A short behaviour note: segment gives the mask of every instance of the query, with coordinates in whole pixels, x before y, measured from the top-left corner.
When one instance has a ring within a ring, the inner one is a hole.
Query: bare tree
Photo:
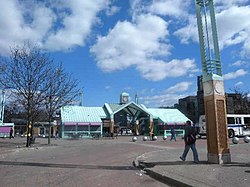
[[[37,47],[32,47],[27,43],[22,46],[16,46],[11,48],[11,53],[10,58],[6,60],[1,64],[2,70],[0,67],[1,82],[5,87],[12,88],[15,102],[24,108],[27,121],[27,140],[26,147],[30,146],[33,133],[33,125],[43,110],[47,112],[49,123],[49,133],[48,144],[50,144],[51,130],[51,124],[53,116],[59,108],[73,102],[80,92],[77,88],[78,82],[65,72],[61,64],[56,68],[53,61],[49,56]]]
[[[36,47],[32,47],[28,44],[24,44],[23,46],[19,46],[11,47],[11,51],[10,58],[6,62],[7,65],[4,71],[1,82],[5,87],[9,87],[15,90],[12,95],[15,95],[15,100],[21,105],[25,108],[27,121],[27,138],[26,147],[30,146],[32,134],[33,127],[33,123],[37,115],[37,110],[41,105],[44,100],[44,94],[48,89],[48,85],[46,84],[48,73],[50,70],[50,65],[52,62],[46,54]]]
[[[249,92],[245,92],[240,89],[241,88],[236,87],[233,89],[234,95],[234,104],[233,102],[234,112],[237,114],[243,114],[250,113],[250,96]]]
[[[57,110],[61,108],[63,106],[70,104],[78,97],[79,97],[80,91],[77,87],[78,83],[78,82],[65,72],[61,64],[56,68],[52,69],[48,77],[48,88],[45,93],[46,97],[45,101],[46,111],[48,115],[49,123],[49,129],[48,144],[50,144],[51,132],[51,124],[53,117]]]

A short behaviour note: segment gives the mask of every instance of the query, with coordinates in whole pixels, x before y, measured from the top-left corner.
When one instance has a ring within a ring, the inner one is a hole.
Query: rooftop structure
[[[112,103],[106,103],[101,107],[68,106],[62,107],[61,110],[61,125],[62,137],[68,138],[77,136],[78,137],[90,137],[94,134],[99,133],[97,134],[103,135],[106,133],[111,134],[118,133],[117,131],[121,128],[129,128],[133,130],[136,134],[148,133],[152,130],[158,131],[163,128],[157,128],[158,125],[184,125],[187,120],[190,120],[186,116],[177,109],[150,108],[147,108],[146,106],[138,104],[132,101],[128,102]],[[124,94],[124,93],[120,95],[121,102],[124,96],[129,98],[129,94]],[[155,125],[154,130],[152,125]]]

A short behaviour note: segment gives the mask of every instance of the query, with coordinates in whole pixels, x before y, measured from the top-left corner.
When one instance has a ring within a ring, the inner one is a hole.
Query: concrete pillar
[[[136,120],[135,125],[135,134],[138,135],[139,135],[139,122],[140,121]]]
[[[110,120],[110,132],[112,139],[114,135],[114,119],[112,117]]]
[[[153,133],[153,129],[155,129],[153,127],[154,123],[153,125],[153,120],[150,116],[149,125],[149,133],[150,137],[154,138],[152,137]]]
[[[203,82],[204,90],[204,96],[205,112],[206,118],[207,140],[207,146],[208,154],[207,152],[208,162],[211,163],[222,164],[231,162],[231,158],[229,146],[228,141],[227,120],[226,113],[226,106],[224,90],[224,85],[223,80],[210,80]]]

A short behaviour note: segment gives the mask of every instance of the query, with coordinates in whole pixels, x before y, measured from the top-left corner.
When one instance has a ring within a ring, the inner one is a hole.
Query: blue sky
[[[62,62],[67,72],[80,81],[79,87],[83,90],[83,106],[102,106],[105,102],[112,103],[119,103],[119,94],[127,91],[133,101],[136,92],[140,103],[150,107],[171,106],[179,101],[177,99],[196,94],[197,88],[197,76],[202,74],[201,69],[197,27],[195,13],[194,0],[69,0],[0,0],[0,55],[8,57],[10,45],[21,45],[28,40],[32,43],[37,44],[51,54],[55,61]],[[221,57],[223,75],[225,82],[225,91],[230,92],[236,87],[245,92],[249,91],[250,71],[250,0],[214,0]]]

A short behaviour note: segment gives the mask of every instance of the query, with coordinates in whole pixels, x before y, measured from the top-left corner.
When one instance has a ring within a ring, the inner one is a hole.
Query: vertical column
[[[152,139],[153,137],[152,138],[153,133],[153,128],[154,130],[153,125],[153,121],[152,117],[150,117],[149,122],[149,134]]]
[[[135,125],[135,135],[137,135],[138,137],[139,133],[139,122],[140,121],[136,120]]]
[[[207,140],[207,146],[208,154],[207,152],[208,162],[211,163],[222,164],[231,162],[231,158],[230,151],[228,143],[228,134],[227,130],[226,105],[225,98],[223,80],[210,80],[203,83],[204,87],[204,96],[205,112],[206,118]]]
[[[113,116],[110,120],[110,134],[113,139],[114,133],[114,119]]]
[[[198,29],[200,45],[200,49],[202,65],[203,78],[204,98],[205,112],[206,118],[207,140],[207,150],[208,162],[220,164],[225,163],[230,163],[231,159],[229,147],[228,143],[227,128],[226,107],[223,78],[222,77],[221,65],[219,49],[217,33],[215,16],[214,9],[213,0],[195,0],[197,20]]]

